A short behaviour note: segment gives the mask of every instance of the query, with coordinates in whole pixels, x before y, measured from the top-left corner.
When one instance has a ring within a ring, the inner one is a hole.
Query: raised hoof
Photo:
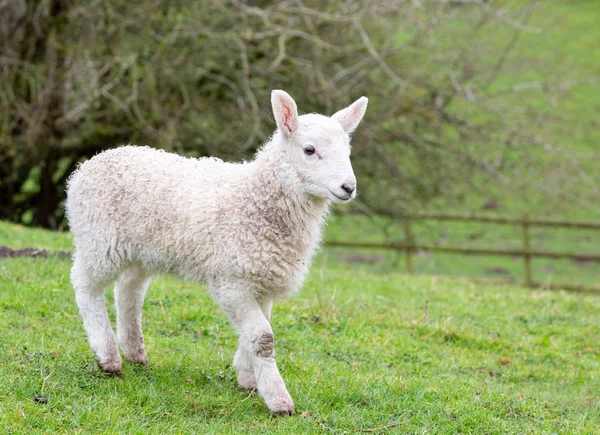
[[[291,410],[285,410],[275,411],[271,413],[276,416],[283,417],[290,416],[294,414],[294,410],[293,409]]]
[[[256,390],[257,388],[256,381],[253,372],[249,371],[238,372],[237,377],[238,387],[243,390]]]
[[[256,391],[256,385],[251,386],[239,385],[238,383],[238,388],[243,391]]]

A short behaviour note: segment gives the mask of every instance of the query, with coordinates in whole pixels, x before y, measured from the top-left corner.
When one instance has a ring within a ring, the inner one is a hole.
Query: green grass
[[[0,262],[0,433],[135,433],[334,433],[339,434],[398,424],[377,433],[532,433],[600,433],[600,296],[538,291],[512,287],[481,286],[457,280],[375,273],[332,267],[314,267],[301,294],[276,305],[273,320],[280,368],[296,404],[297,415],[289,418],[272,418],[258,396],[237,390],[231,361],[236,345],[235,333],[202,287],[167,276],[157,279],[150,288],[144,310],[146,342],[150,360],[149,369],[125,364],[122,378],[109,378],[100,373],[88,348],[68,277],[70,262],[52,255],[49,259],[13,259]],[[39,246],[64,249],[70,244],[68,235],[1,226],[2,243],[16,246],[40,240]],[[47,404],[34,403],[36,396],[47,396]]]
[[[37,228],[29,228],[11,223],[0,221],[0,246],[6,246],[15,249],[20,249],[32,247],[43,249],[52,249],[56,250],[69,251],[73,249],[72,240],[70,233],[61,233],[59,234]]]

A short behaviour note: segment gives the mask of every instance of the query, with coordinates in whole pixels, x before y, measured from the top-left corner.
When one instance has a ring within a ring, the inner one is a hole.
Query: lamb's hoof
[[[255,391],[256,389],[256,384],[244,385],[238,383],[238,387],[240,390],[249,391]]]
[[[106,373],[113,376],[121,376],[122,363],[121,363],[120,359],[114,359],[104,362],[97,361],[100,369]]]
[[[273,412],[271,413],[274,415],[282,417],[290,416],[294,414],[294,410],[293,409],[291,410],[284,410]]]
[[[120,369],[107,369],[100,366],[100,369],[105,373],[110,376],[118,377],[122,377],[122,373]]]
[[[242,376],[238,375],[238,387],[243,390],[256,390],[257,387],[256,382],[252,374],[252,377],[246,376]]]
[[[148,366],[148,359],[145,353],[145,352],[142,354],[138,353],[138,354],[127,356],[125,358],[127,362],[144,366]]]
[[[272,414],[278,416],[290,416],[294,414],[294,403],[292,399],[288,396],[274,401],[267,405],[267,406]]]

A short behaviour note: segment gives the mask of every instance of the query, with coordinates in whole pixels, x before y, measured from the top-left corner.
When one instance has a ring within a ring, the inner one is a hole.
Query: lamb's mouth
[[[330,191],[336,198],[344,202],[347,202],[352,199],[352,195],[350,195],[346,197],[342,197],[338,195],[332,191]]]

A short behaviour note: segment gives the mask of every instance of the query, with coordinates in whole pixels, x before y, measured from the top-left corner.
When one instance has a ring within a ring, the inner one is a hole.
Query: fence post
[[[522,232],[523,240],[524,261],[525,269],[525,283],[527,287],[533,287],[532,273],[531,268],[531,262],[530,239],[529,233],[530,223],[528,217],[524,215],[522,223],[523,233]]]
[[[406,218],[404,225],[405,246],[406,256],[406,267],[408,274],[414,274],[412,259],[412,254],[413,240],[410,223],[412,219]]]

